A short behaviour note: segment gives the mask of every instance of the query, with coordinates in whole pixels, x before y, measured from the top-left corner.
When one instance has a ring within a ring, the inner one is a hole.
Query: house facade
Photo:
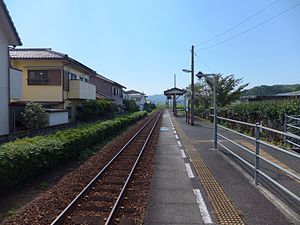
[[[3,0],[0,0],[0,135],[9,133],[10,129],[10,104],[11,94],[15,94],[13,91],[18,89],[19,87],[17,82],[18,78],[18,71],[11,70],[10,67],[9,50],[9,46],[17,46],[22,45],[21,41],[13,22],[10,16],[7,8]],[[13,79],[14,83],[11,83],[10,74],[14,73],[16,80]],[[18,98],[18,95],[13,96]]]
[[[128,90],[130,91],[125,91],[123,92],[124,98],[124,99],[131,100],[135,101],[141,111],[142,110],[144,109],[144,105],[147,100],[146,101],[147,96],[143,93],[139,92],[135,90]]]
[[[300,91],[293,91],[295,92],[291,92],[276,94],[276,95],[258,96],[254,95],[248,96],[242,96],[241,98],[241,102],[250,102],[267,101],[281,101],[285,100],[300,99]]]
[[[117,105],[122,106],[123,104],[123,89],[126,88],[126,87],[120,84],[105,77],[98,74],[96,74],[91,76],[89,82],[95,85],[96,87],[96,98],[99,99],[105,99],[110,100],[117,104]]]
[[[88,82],[90,78],[96,72],[83,64],[65,54],[54,51],[49,48],[27,48],[25,49],[10,49],[11,66],[22,71],[22,97],[14,105],[14,107],[17,111],[30,101],[42,103],[40,104],[49,109],[58,109],[67,110],[69,113],[69,121],[74,121],[78,109],[84,101],[91,99],[96,99],[96,86]]]

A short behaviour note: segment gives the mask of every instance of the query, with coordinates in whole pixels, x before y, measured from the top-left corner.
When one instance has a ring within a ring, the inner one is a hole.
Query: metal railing
[[[284,132],[291,134],[296,134],[296,135],[300,134],[300,117],[298,116],[291,116],[285,115],[284,126]],[[289,144],[293,146],[293,147],[300,148],[300,141],[296,139],[296,141],[294,138],[290,138],[286,136],[284,137],[285,147]]]
[[[266,131],[275,133],[284,137],[291,138],[300,141],[300,136],[287,132],[283,132],[263,126],[258,123],[254,124],[222,117],[217,117],[219,121],[224,121],[241,125],[248,126],[255,130],[255,137],[249,136],[237,131],[221,125],[218,123],[216,128],[222,128],[223,130],[231,132],[240,136],[247,139],[255,142],[255,152],[254,152],[240,144],[229,138],[221,134],[218,129],[215,130],[217,137],[219,137],[238,147],[238,148],[252,156],[254,160],[254,165],[252,164],[240,155],[235,152],[227,147],[218,140],[220,138],[217,138],[217,144],[223,148],[239,160],[249,167],[254,170],[254,180],[257,185],[260,183],[260,176],[263,177],[300,203],[300,197],[286,187],[281,184],[261,170],[260,165],[261,160],[270,165],[281,171],[299,182],[300,180],[300,176],[294,172],[288,170],[266,158],[260,154],[261,146],[262,145],[269,147],[273,150],[277,151],[281,153],[292,157],[299,161],[300,157],[300,154],[289,151],[282,148],[269,143],[265,141],[261,140],[261,132]]]

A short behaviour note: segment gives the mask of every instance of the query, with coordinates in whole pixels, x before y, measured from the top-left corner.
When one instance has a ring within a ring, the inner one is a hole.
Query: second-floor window
[[[28,70],[28,75],[27,84],[30,85],[61,85],[61,70],[57,69],[53,69],[49,70]]]
[[[35,85],[33,84],[40,85],[48,84],[49,79],[49,75],[48,70],[29,70],[28,73],[28,84],[31,85]]]
[[[80,80],[86,82],[88,81],[88,79],[82,76],[80,76]]]
[[[114,95],[115,96],[120,94],[119,91],[119,89],[118,88],[112,87],[112,92]]]
[[[69,73],[69,79],[72,80],[76,80],[77,79],[77,75],[72,73]]]

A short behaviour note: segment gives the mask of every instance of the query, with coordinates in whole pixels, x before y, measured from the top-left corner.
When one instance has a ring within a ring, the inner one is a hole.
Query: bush
[[[77,119],[82,122],[86,122],[95,121],[99,119],[102,119],[109,116],[113,115],[117,110],[117,108],[115,104],[110,101],[104,100],[89,100],[83,103],[82,102],[82,106],[78,112]]]
[[[156,109],[156,105],[152,103],[146,103],[148,102],[144,103],[143,109],[148,112],[150,112]]]
[[[79,128],[71,129],[46,136],[39,136],[31,138],[25,138],[17,140],[13,142],[7,143],[0,146],[0,189],[3,189],[14,186],[26,180],[53,168],[71,159],[76,159],[89,148],[97,144],[103,143],[103,141],[115,133],[127,127],[148,114],[145,112],[138,112],[132,114],[101,122],[84,126]]]
[[[125,99],[124,101],[123,99],[124,109],[126,112],[135,112],[139,111],[139,107],[138,106],[134,100],[129,100]]]
[[[300,100],[290,100],[288,101],[280,101],[274,102],[270,101],[266,102],[257,102],[243,103],[229,106],[218,110],[218,116],[229,118],[250,123],[260,123],[265,126],[275,129],[279,130],[283,130],[283,126],[284,122],[285,114],[290,115],[300,115]],[[249,127],[240,125],[238,127],[230,123],[226,124],[231,127],[239,130],[243,132],[254,134],[254,130],[249,129]],[[270,141],[277,140],[277,142],[280,138],[279,136],[274,134],[266,133],[265,135]]]
[[[46,114],[45,110],[41,104],[34,102],[28,102],[25,107],[25,111],[21,113],[23,119],[22,121],[26,128],[30,129],[35,128],[39,128],[43,126],[46,122]]]

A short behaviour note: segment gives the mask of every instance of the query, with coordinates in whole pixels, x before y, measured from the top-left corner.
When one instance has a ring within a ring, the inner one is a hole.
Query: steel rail
[[[218,133],[217,134],[217,135],[231,143],[239,147],[248,153],[253,156],[255,156],[255,153],[247,148],[239,144],[224,136]]]
[[[65,218],[68,214],[76,205],[76,204],[81,198],[92,186],[99,178],[118,157],[136,137],[140,134],[142,130],[144,130],[147,125],[155,118],[155,116],[159,114],[161,112],[157,112],[136,132],[133,136],[117,153],[101,170],[84,188],[69,204],[56,218],[51,224],[52,225],[61,225]]]
[[[300,197],[296,195],[296,194],[289,190],[279,183],[273,179],[265,173],[260,170],[258,170],[259,174],[261,174],[261,175],[272,183],[279,188],[289,195],[295,199],[299,202],[300,202]]]
[[[160,113],[156,119],[156,120],[149,134],[148,135],[146,140],[131,170],[124,185],[123,186],[121,191],[110,213],[105,223],[105,225],[109,225],[112,221],[113,217],[116,212],[120,202],[131,179],[135,170],[148,143],[150,139],[158,121],[160,117],[161,113],[160,111]]]
[[[251,127],[255,127],[255,124],[253,124],[241,121],[230,119],[222,117],[217,116],[217,118],[223,120],[231,122],[234,122],[239,124],[246,125]]]
[[[300,121],[300,118],[292,116],[285,115],[287,116],[285,117],[295,120]]]
[[[285,141],[295,146],[300,148],[300,145],[296,143],[289,140],[287,140]]]
[[[260,140],[258,140],[259,143],[269,147],[278,151],[282,153],[284,153],[295,158],[300,159],[300,154],[298,153],[294,153],[286,150],[282,148],[276,146],[264,141]]]
[[[286,124],[288,128],[292,128],[300,130],[300,127],[295,126],[292,124]]]
[[[255,170],[255,167],[250,163],[237,154],[235,153],[224,145],[222,143],[218,142],[219,145],[229,152],[234,156],[247,165],[254,170]]]
[[[288,137],[293,138],[299,140],[300,140],[300,136],[287,132],[285,132],[277,130],[270,128],[260,125],[258,125],[258,127],[264,130],[266,130],[272,132]]]
[[[300,176],[291,172],[290,171],[286,169],[281,166],[280,166],[275,163],[274,163],[271,161],[260,155],[257,156],[257,157],[269,164],[282,171],[292,177],[296,179],[296,180],[300,180]]]
[[[255,138],[252,137],[238,132],[232,129],[225,127],[221,125],[219,125],[217,126],[223,129],[236,134],[240,136],[244,137],[253,141],[255,141]]]

